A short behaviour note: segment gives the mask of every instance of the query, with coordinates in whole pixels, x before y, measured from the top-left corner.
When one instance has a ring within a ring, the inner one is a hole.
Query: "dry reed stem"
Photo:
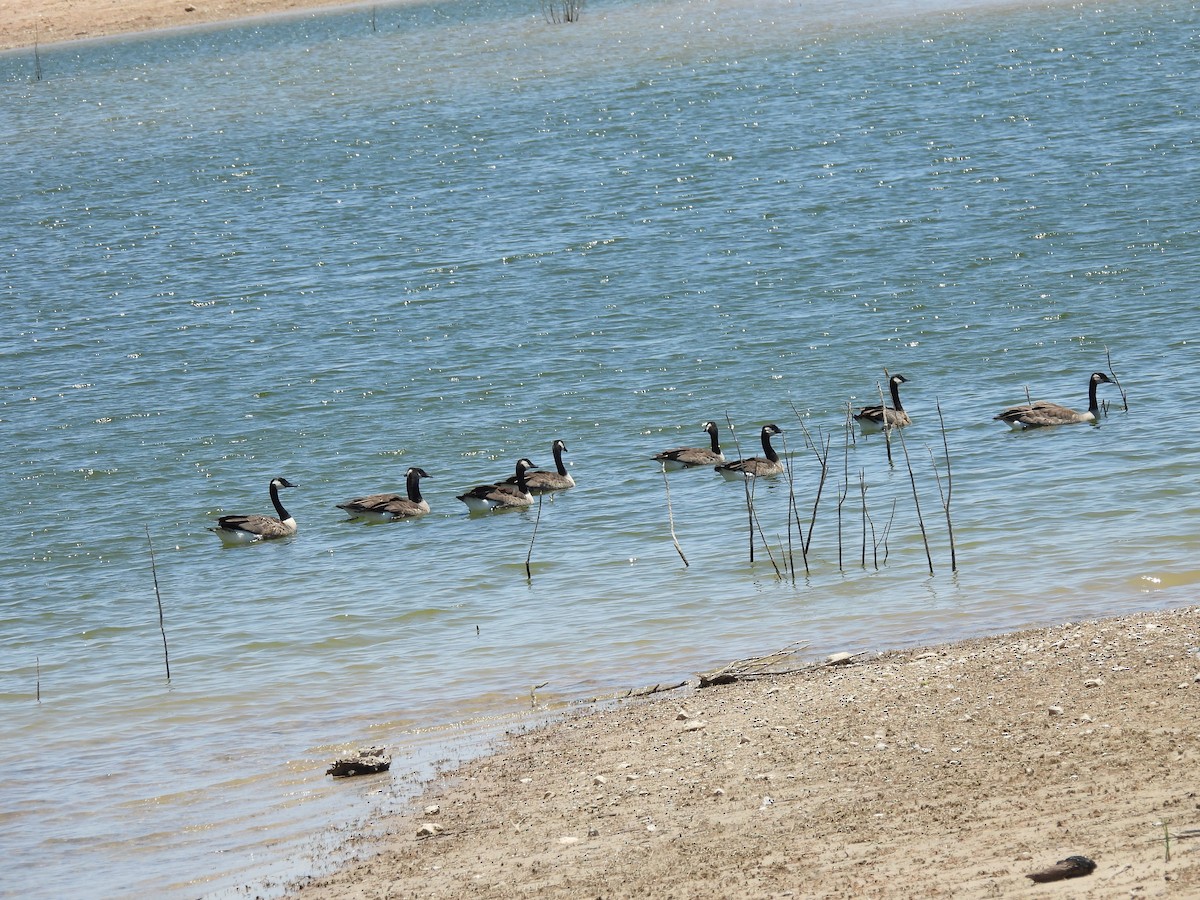
[[[752,497],[750,491],[749,480],[743,476],[743,485],[748,517],[749,561],[754,563],[754,517]],[[737,458],[742,459],[744,455],[740,448],[740,442],[738,438],[736,428],[727,410],[725,415],[728,426],[733,436]]]
[[[795,654],[809,645],[807,641],[798,641],[770,654],[735,661],[709,673],[699,673],[699,687],[731,683],[736,681],[791,673],[814,667],[822,664],[812,664],[798,667],[778,668]]]
[[[543,499],[543,495],[538,494],[538,506],[533,529],[525,562],[525,568],[527,577],[527,581],[532,582],[531,560],[532,552],[538,529],[542,510]]]
[[[1123,403],[1123,408],[1126,413],[1129,409],[1128,404],[1127,393],[1120,383],[1113,370],[1109,348],[1105,346],[1106,361],[1109,369],[1108,373],[1117,387],[1121,395]]]
[[[663,463],[661,467],[664,483],[666,497],[670,534],[675,548],[685,567],[689,567],[689,563],[682,550],[676,534],[673,518],[673,511],[666,465]]]
[[[167,638],[165,632],[164,614],[156,568],[154,550],[148,526],[146,526],[146,534],[149,547],[150,560],[153,580],[158,607],[160,630],[162,637],[166,678],[169,683],[171,679]]]
[[[931,450],[930,454],[942,504],[945,514],[950,546],[951,564],[952,573],[957,571],[956,546],[950,510],[953,486],[952,471],[946,431],[944,421],[944,417],[940,404],[940,398],[935,398],[944,450],[946,469],[946,482],[945,491],[942,490],[942,480]]]
[[[883,394],[881,383],[877,381],[877,391],[879,395],[880,405],[884,410],[882,431],[884,435],[887,461],[890,467],[894,467],[891,442],[891,427],[888,423],[888,419],[886,413],[886,401]],[[890,378],[887,368],[884,368],[885,379]]]
[[[821,463],[821,473],[810,519],[808,534],[804,542],[804,550],[806,558],[813,534],[819,505],[823,492],[823,488],[827,478],[828,471],[829,439],[827,439],[822,452],[818,451],[817,456]]]
[[[903,429],[897,429],[903,451],[912,489],[915,508],[926,554],[930,575],[934,574],[934,570],[927,532],[921,511],[919,499],[919,493],[916,486],[915,477],[903,432]]]

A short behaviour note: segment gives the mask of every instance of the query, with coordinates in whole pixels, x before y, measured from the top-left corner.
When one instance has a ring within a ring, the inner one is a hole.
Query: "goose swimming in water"
[[[576,482],[567,470],[562,459],[563,452],[567,450],[565,442],[561,438],[552,442],[552,452],[556,468],[554,472],[541,470],[527,472],[525,476],[527,486],[531,493],[536,494],[569,489],[575,486]],[[517,475],[506,478],[503,484],[512,486],[517,484]]]
[[[673,470],[719,464],[725,462],[725,457],[719,445],[717,425],[711,421],[703,422],[702,429],[710,435],[711,448],[697,448],[687,447],[668,450],[656,454],[653,459],[661,463],[666,470]]]
[[[502,483],[479,485],[456,498],[467,505],[471,512],[485,512],[513,508],[527,507],[532,504],[533,498],[526,481],[526,472],[536,467],[528,458],[522,458],[517,461],[515,468],[515,485]]]
[[[420,488],[420,479],[432,477],[420,467],[410,467],[406,473],[406,496],[393,493],[384,493],[348,500],[337,505],[352,517],[379,522],[389,522],[401,519],[424,516],[430,512],[429,503],[423,498]]]
[[[1008,408],[995,416],[993,420],[1002,421],[1015,430],[1079,423],[1096,423],[1099,417],[1099,407],[1097,399],[1097,388],[1100,383],[1111,383],[1111,379],[1103,372],[1095,372],[1089,377],[1088,410],[1082,413],[1056,403],[1045,401],[1036,401],[1031,404],[1021,405]]]
[[[885,427],[903,427],[911,424],[911,419],[904,410],[899,395],[899,385],[908,381],[903,375],[898,374],[889,377],[889,388],[893,406],[879,405],[867,406],[860,409],[854,416],[864,434],[881,432]]]
[[[297,532],[297,521],[289,514],[280,501],[278,493],[278,489],[297,487],[294,483],[281,476],[273,479],[270,483],[270,497],[278,517],[262,515],[230,515],[219,517],[217,526],[208,528],[218,535],[224,545],[231,546],[291,536]]]
[[[784,466],[771,444],[771,437],[782,433],[782,430],[774,423],[763,426],[761,433],[761,440],[764,456],[741,459],[715,466],[715,470],[728,480],[743,478],[772,476],[785,472]]]

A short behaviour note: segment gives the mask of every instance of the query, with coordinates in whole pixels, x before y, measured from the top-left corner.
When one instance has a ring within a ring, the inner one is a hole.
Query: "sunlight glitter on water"
[[[581,29],[553,29],[507,6],[397,7],[369,34],[352,14],[45,52],[47,80],[35,85],[6,57],[2,84],[14,126],[0,142],[7,171],[23,173],[3,190],[6,328],[0,334],[6,517],[0,557],[5,773],[0,839],[25,896],[219,891],[247,882],[374,803],[393,804],[456,734],[495,733],[541,704],[562,704],[676,678],[799,640],[813,653],[890,647],[1193,599],[1197,452],[1187,431],[1162,427],[1195,367],[1194,208],[1182,204],[1197,171],[1192,60],[1156,26],[1196,19],[1182,4],[1113,12],[1064,8],[949,15],[921,6],[908,18],[842,27],[811,6],[764,4],[756,18],[702,3],[595,8]],[[649,457],[665,448],[704,442],[701,422],[718,421],[727,456],[758,452],[758,428],[774,421],[795,480],[756,485],[753,543],[743,489],[703,470],[662,475]],[[577,487],[530,509],[472,520],[454,495],[511,473],[520,455],[549,466],[551,440],[564,438]],[[1079,406],[1109,354],[1132,403],[1110,390],[1102,426],[1012,435],[991,417],[1026,394]],[[267,481],[282,473],[300,485],[287,499],[300,531],[281,543],[222,551],[207,526],[227,512],[270,513]],[[350,522],[334,504],[362,493],[401,489],[408,465],[428,470],[429,516],[384,527]],[[915,419],[889,465],[882,436],[846,438],[846,406],[878,402],[885,368],[908,377],[903,400]],[[323,770],[338,748],[389,744],[399,760],[384,795],[364,790],[351,808]],[[939,499],[949,448],[957,573]],[[147,536],[152,540],[173,678],[167,685]],[[60,776],[45,772],[46,756],[74,760]]]

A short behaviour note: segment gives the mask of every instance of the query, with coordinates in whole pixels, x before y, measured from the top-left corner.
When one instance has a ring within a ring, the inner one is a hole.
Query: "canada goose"
[[[431,511],[429,504],[422,496],[420,489],[420,479],[432,477],[420,467],[410,467],[406,473],[406,496],[393,493],[382,493],[345,501],[337,505],[353,517],[380,522],[388,522],[400,519],[424,516]]]
[[[1088,401],[1088,411],[1081,413],[1064,406],[1046,401],[1036,401],[1030,404],[1016,406],[1006,409],[994,417],[994,420],[1003,421],[1015,430],[1075,423],[1094,422],[1098,420],[1099,408],[1097,398],[1097,388],[1100,383],[1112,383],[1104,372],[1094,372],[1089,378]]]
[[[785,471],[777,453],[772,446],[770,440],[773,435],[781,434],[782,430],[774,423],[763,426],[761,433],[761,441],[764,453],[764,457],[754,457],[741,459],[715,466],[715,470],[728,480],[734,480],[740,477],[760,477],[778,475]]]
[[[533,499],[526,481],[526,472],[536,467],[528,458],[522,458],[517,461],[515,468],[515,485],[502,483],[479,485],[456,498],[465,503],[472,512],[484,512],[495,510],[530,506]]]
[[[903,427],[911,424],[911,419],[903,409],[899,395],[899,385],[908,381],[903,375],[898,374],[889,377],[889,388],[893,406],[880,405],[866,406],[853,415],[864,433],[874,433],[882,431],[886,427]]]
[[[575,486],[575,480],[568,472],[562,460],[562,453],[567,450],[565,442],[561,438],[552,442],[552,451],[556,468],[555,472],[538,470],[525,473],[525,477],[528,488],[531,493],[537,494],[568,489]],[[517,484],[517,475],[506,478],[503,484],[512,486]]]
[[[712,448],[695,448],[687,447],[668,450],[656,454],[653,459],[660,462],[667,471],[707,465],[716,465],[724,462],[725,458],[719,445],[717,425],[711,421],[703,422],[702,430],[709,434]]]
[[[281,476],[271,480],[269,490],[272,503],[277,513],[277,517],[262,515],[230,515],[219,517],[217,526],[208,528],[218,535],[224,545],[229,546],[285,537],[295,534],[297,527],[296,521],[286,510],[281,503],[278,494],[279,488],[290,488],[298,486]]]

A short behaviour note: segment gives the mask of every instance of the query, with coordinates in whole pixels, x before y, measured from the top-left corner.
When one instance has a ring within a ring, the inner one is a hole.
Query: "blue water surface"
[[[422,771],[537,710],[691,674],[798,641],[808,653],[872,650],[1195,601],[1200,508],[1189,390],[1198,360],[1200,12],[1188,1],[1092,6],[916,3],[618,2],[588,5],[580,23],[555,27],[530,3],[486,1],[363,8],[42,49],[0,54],[0,489],[7,514],[0,523],[0,846],[8,863],[0,894],[25,897],[265,894],[329,857],[339,829],[402,799]],[[667,447],[704,444],[704,420],[718,421],[727,456],[757,453],[760,426],[776,421],[791,475],[745,489],[706,470],[662,474],[650,456]],[[508,475],[521,455],[547,467],[557,437],[579,486],[523,511],[471,518],[455,494]],[[300,485],[283,496],[300,529],[285,541],[226,551],[206,528],[222,513],[271,511],[266,484],[279,474]],[[1111,372],[1099,425],[1014,434],[991,417],[1028,396],[1084,408],[1090,372]],[[410,465],[426,468],[430,516],[389,526],[350,522],[334,504],[367,493],[400,489]],[[845,429],[847,408],[878,402],[887,372],[903,374],[912,425],[889,442]],[[324,776],[331,758],[366,743],[387,746],[397,759],[389,778],[347,787]]]

